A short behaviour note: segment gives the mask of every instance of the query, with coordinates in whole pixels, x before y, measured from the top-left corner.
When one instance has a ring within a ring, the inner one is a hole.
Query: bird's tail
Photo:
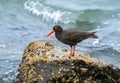
[[[92,34],[88,37],[93,38],[97,38],[99,37],[95,34],[97,31],[89,33]]]

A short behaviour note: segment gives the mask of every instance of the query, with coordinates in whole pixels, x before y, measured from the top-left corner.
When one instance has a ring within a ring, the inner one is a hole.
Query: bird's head
[[[57,32],[62,32],[63,30],[61,26],[57,25],[55,26],[54,26],[52,30],[47,34],[47,37],[51,35],[52,33]]]

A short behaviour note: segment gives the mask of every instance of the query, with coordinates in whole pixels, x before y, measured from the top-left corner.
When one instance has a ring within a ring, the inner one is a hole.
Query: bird
[[[71,29],[63,30],[63,28],[59,25],[55,25],[51,31],[47,34],[47,38],[48,37],[53,33],[55,32],[55,37],[60,41],[65,44],[70,46],[71,50],[70,51],[69,57],[76,55],[75,54],[75,46],[80,42],[86,39],[91,38],[98,38],[98,37],[95,33],[97,32],[92,32],[80,31],[76,29]]]

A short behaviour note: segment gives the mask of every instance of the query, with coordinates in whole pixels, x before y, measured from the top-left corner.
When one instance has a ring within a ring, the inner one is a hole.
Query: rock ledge
[[[69,51],[66,49],[55,46],[49,42],[43,41],[35,41],[33,42],[32,42],[25,48],[22,60],[22,62],[19,66],[18,72],[19,72],[16,78],[13,82],[14,83],[120,83],[120,69],[118,68],[113,68],[113,67],[106,64],[97,59],[90,58],[89,55],[85,55],[84,53],[80,52],[76,52],[76,53],[75,57],[69,58],[66,57]]]

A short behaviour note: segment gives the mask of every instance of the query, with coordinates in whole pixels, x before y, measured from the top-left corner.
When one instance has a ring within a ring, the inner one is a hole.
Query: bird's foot
[[[65,56],[64,55],[64,59],[70,59],[74,57],[74,55],[73,54],[69,54]]]
[[[72,54],[71,56],[71,54],[67,56],[69,59],[75,56]]]

